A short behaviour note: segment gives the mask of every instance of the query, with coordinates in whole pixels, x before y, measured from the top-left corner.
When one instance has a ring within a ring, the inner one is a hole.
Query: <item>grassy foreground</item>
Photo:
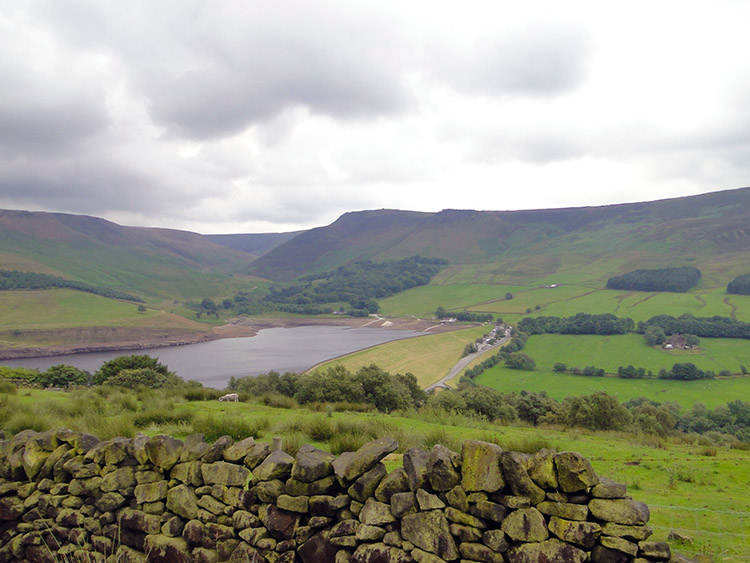
[[[375,363],[389,373],[414,373],[420,386],[425,387],[445,376],[460,358],[466,344],[489,332],[490,328],[484,326],[390,342],[344,356],[319,365],[314,369],[325,369],[341,364],[353,373],[361,367]]]
[[[0,427],[11,433],[25,428],[44,429],[63,427],[90,432],[104,438],[133,435],[139,431],[151,435],[163,433],[182,438],[196,432],[204,433],[209,441],[226,434],[238,439],[251,435],[265,441],[281,435],[285,449],[292,452],[303,443],[312,443],[335,453],[355,449],[371,439],[388,434],[400,442],[399,454],[411,447],[429,448],[438,442],[458,451],[464,439],[480,439],[494,442],[509,450],[532,452],[543,447],[577,451],[588,457],[598,474],[626,483],[632,496],[650,505],[655,539],[665,540],[670,530],[676,530],[695,539],[691,546],[671,546],[686,554],[706,553],[723,562],[747,561],[750,557],[750,534],[746,523],[750,512],[750,452],[708,445],[699,438],[672,440],[617,433],[587,433],[559,428],[533,428],[501,426],[480,420],[426,411],[388,415],[369,413],[334,412],[330,406],[318,405],[311,409],[275,407],[260,403],[220,403],[214,400],[186,400],[185,395],[196,397],[206,391],[205,399],[212,398],[207,389],[180,393],[161,391],[131,392],[104,387],[64,393],[36,390],[22,390],[13,395],[0,394]],[[389,460],[391,469],[401,462],[397,454]]]

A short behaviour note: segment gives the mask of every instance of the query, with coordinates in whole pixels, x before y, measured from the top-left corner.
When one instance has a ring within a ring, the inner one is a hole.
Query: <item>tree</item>
[[[536,365],[534,360],[529,356],[521,352],[512,352],[505,361],[506,366],[512,369],[531,371],[535,370]]]
[[[130,389],[135,389],[140,386],[156,389],[164,386],[168,380],[166,375],[150,368],[140,368],[136,369],[125,369],[121,370],[115,375],[109,378],[105,383],[107,385],[122,387]]]
[[[67,387],[71,385],[86,385],[91,377],[89,373],[70,365],[60,364],[52,366],[38,376],[36,380],[46,387]]]
[[[558,372],[563,372],[567,371],[568,367],[565,363],[558,363],[560,362],[553,364],[553,371]]]
[[[123,370],[151,369],[161,374],[166,378],[173,376],[169,379],[177,378],[168,369],[168,367],[158,362],[158,358],[154,358],[147,355],[131,355],[127,356],[119,356],[103,364],[93,376],[93,383],[99,385],[103,384]]]
[[[505,295],[505,300],[512,300],[514,296],[513,295],[511,292],[507,292]]]
[[[141,304],[137,307],[137,311],[142,314],[144,314],[147,310],[145,306],[146,305]]]
[[[667,337],[664,331],[661,327],[657,326],[649,326],[644,333],[644,340],[648,346],[659,346],[666,341]]]

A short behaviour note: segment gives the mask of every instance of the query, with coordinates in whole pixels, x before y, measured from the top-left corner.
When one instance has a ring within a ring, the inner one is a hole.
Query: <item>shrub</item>
[[[13,382],[0,380],[0,394],[17,394],[17,386]]]
[[[270,428],[270,421],[266,418],[256,418],[248,420],[243,418],[222,416],[218,417],[213,415],[206,415],[198,418],[193,421],[192,425],[195,432],[204,434],[207,441],[214,441],[225,434],[236,440],[240,440],[250,437],[258,438],[266,431]]]
[[[188,401],[212,401],[216,400],[224,394],[220,391],[215,389],[202,387],[186,387],[181,395]]]
[[[327,442],[335,435],[336,431],[335,426],[331,420],[326,417],[316,416],[308,421],[306,431],[307,435],[313,440],[321,442]]]
[[[508,368],[529,371],[533,371],[536,367],[535,361],[529,356],[521,352],[514,352],[505,360],[505,364]]]
[[[278,408],[291,409],[295,409],[299,406],[296,400],[292,397],[290,397],[276,393],[265,393],[260,399],[261,403],[267,406]]]
[[[567,371],[568,367],[566,364],[557,362],[553,366],[553,371],[558,372],[563,372]]]

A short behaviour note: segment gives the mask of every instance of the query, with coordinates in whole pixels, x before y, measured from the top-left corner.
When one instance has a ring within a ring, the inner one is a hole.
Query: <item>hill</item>
[[[294,231],[292,232],[278,233],[214,234],[204,235],[206,239],[226,247],[231,248],[257,256],[262,256],[277,246],[284,243],[298,235],[304,231]]]
[[[720,272],[724,285],[735,276],[746,273],[746,265],[738,264],[750,247],[750,187],[701,195],[650,202],[592,207],[522,211],[490,211],[446,210],[436,213],[384,210],[347,213],[330,225],[304,232],[268,252],[249,267],[253,274],[279,280],[288,280],[307,273],[329,270],[352,261],[398,259],[414,255],[448,259],[465,276],[468,264],[481,265],[473,269],[471,283],[522,283],[559,273],[580,272],[582,266],[600,283],[609,277],[647,266],[697,266],[705,273],[704,283],[713,284]]]
[[[200,234],[176,230],[155,228],[126,227],[99,218],[66,214],[0,210],[0,264],[2,269],[36,272],[53,275],[99,287],[107,287],[138,295],[148,301],[179,298],[199,298],[192,286],[202,278],[208,279],[238,271],[255,258],[246,253],[221,245]]]

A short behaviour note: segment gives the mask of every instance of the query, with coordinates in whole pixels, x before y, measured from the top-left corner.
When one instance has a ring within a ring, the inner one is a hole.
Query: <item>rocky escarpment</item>
[[[577,453],[543,450],[531,456],[502,450],[492,443],[465,441],[459,454],[437,444],[430,452],[411,448],[403,455],[403,466],[388,472],[382,460],[398,447],[394,439],[381,439],[338,457],[310,446],[303,446],[294,457],[250,438],[237,442],[225,436],[210,445],[197,435],[180,441],[167,436],[124,438],[101,441],[90,435],[63,430],[40,433],[25,431],[0,444],[0,562],[25,561],[217,562],[226,561],[333,563],[545,562],[642,563],[670,560],[667,543],[650,541],[649,508],[627,496],[625,486],[597,476],[587,460]]]

